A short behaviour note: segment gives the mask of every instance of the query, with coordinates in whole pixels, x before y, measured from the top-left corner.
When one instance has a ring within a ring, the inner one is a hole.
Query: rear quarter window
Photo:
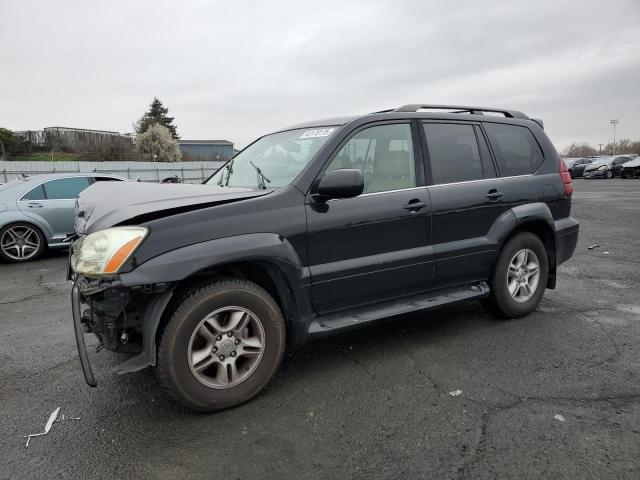
[[[501,176],[514,176],[532,174],[542,166],[544,159],[543,152],[535,138],[529,129],[525,127],[505,124],[485,123],[484,127],[494,152]]]
[[[42,200],[46,199],[43,187],[42,185],[38,185],[38,186],[34,188],[27,193],[22,197],[22,200]]]

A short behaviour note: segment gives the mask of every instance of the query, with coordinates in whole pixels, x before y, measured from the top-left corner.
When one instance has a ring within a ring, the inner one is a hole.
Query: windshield
[[[237,155],[205,183],[209,184],[234,187],[246,187],[266,189],[283,187],[291,183],[337,128],[336,126],[298,129],[277,133],[263,137]]]

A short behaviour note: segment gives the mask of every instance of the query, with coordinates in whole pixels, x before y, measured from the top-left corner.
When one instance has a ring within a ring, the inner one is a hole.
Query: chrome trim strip
[[[377,192],[364,193],[355,198],[362,197],[378,195],[407,191],[418,190],[428,188],[425,186],[420,186],[418,187],[412,187],[404,189],[398,189],[385,191]]]
[[[496,180],[508,179],[515,178],[521,178],[533,176],[533,174],[526,174],[524,175],[518,175],[503,177],[486,178],[474,180],[465,181],[457,182],[453,182],[438,184],[428,185],[429,188],[433,187],[437,187],[453,185],[464,184],[483,182],[487,181]]]

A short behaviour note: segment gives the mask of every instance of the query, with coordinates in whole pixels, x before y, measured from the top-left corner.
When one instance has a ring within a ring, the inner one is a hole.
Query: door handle
[[[404,209],[409,210],[413,213],[414,213],[424,208],[429,206],[429,203],[425,201],[420,201],[416,199],[417,200],[411,200],[410,202],[403,206]]]
[[[42,208],[43,206],[42,204],[36,203],[29,203],[26,205],[30,208]]]
[[[486,196],[489,200],[495,201],[498,200],[504,195],[503,192],[500,192],[495,189],[491,189]]]

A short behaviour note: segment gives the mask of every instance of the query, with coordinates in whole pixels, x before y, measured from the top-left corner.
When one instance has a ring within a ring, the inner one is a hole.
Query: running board
[[[360,307],[318,317],[310,323],[309,336],[316,336],[330,333],[336,330],[364,325],[385,318],[417,311],[425,310],[462,301],[486,297],[489,293],[489,287],[484,281],[476,284],[428,292],[386,302]]]

